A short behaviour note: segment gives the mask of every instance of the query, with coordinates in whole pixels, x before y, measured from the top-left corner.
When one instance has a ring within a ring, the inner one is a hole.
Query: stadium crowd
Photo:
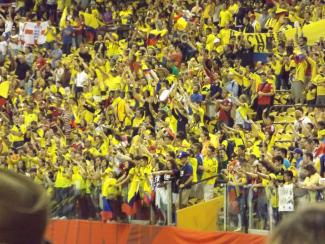
[[[239,218],[235,221],[239,230],[244,226],[247,194],[245,186],[252,185],[258,214],[267,226],[267,204],[271,199],[275,222],[280,218],[277,212],[277,185],[293,184],[299,188],[299,202],[323,201],[321,177],[325,177],[325,75],[324,54],[325,42],[323,38],[311,43],[301,30],[305,26],[325,18],[325,6],[322,0],[269,0],[261,1],[183,0],[109,1],[69,0],[17,1],[15,7],[1,7],[0,12],[0,84],[10,84],[0,92],[0,167],[27,175],[46,188],[53,201],[53,216],[60,217],[111,220],[125,220],[127,215],[137,215],[150,207],[154,208],[160,223],[166,223],[166,182],[171,181],[174,209],[179,208],[178,193],[182,191],[182,205],[210,199],[219,194],[217,182],[228,182],[231,213]],[[46,41],[43,45],[26,46],[19,38],[19,23],[27,21],[50,21],[45,33]],[[244,35],[258,33],[268,36],[267,53],[258,58],[255,43],[246,39]],[[293,39],[288,39],[284,32],[294,28],[298,29]],[[112,27],[127,26],[124,31]]]

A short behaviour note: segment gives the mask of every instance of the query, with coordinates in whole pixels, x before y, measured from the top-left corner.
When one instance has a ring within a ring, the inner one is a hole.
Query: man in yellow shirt
[[[212,177],[216,175],[218,171],[218,162],[216,158],[215,152],[215,148],[213,146],[209,146],[208,148],[206,157],[205,157],[203,162],[203,166],[199,166],[200,169],[203,170],[202,180]],[[204,186],[204,200],[206,201],[211,200],[214,196],[214,186],[216,181],[216,177],[205,181]]]
[[[320,69],[320,74],[319,74],[314,78],[314,82],[317,86],[316,95],[317,93],[316,101],[316,105],[319,106],[325,106],[325,66],[323,65]]]
[[[70,212],[70,210],[74,207],[70,205],[72,204],[66,204],[71,201],[70,196],[71,198],[72,174],[71,170],[68,166],[68,162],[64,160],[61,166],[60,167],[59,165],[54,184],[55,190],[55,198],[57,205],[57,216],[63,218],[67,217],[67,216]]]

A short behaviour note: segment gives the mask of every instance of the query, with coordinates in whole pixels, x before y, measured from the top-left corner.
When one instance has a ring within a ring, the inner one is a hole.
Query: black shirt
[[[18,59],[15,73],[16,74],[19,80],[23,80],[27,77],[26,76],[27,71],[31,69],[29,65],[25,62],[24,63],[20,63]]]
[[[84,53],[80,52],[79,51],[79,56],[85,61],[83,62],[89,63],[91,60],[91,55],[87,52]]]

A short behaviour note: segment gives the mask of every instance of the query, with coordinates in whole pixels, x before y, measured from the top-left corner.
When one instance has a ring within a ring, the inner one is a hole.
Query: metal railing
[[[293,208],[289,211],[283,211],[280,207],[282,203],[279,202],[278,195],[278,187],[274,188],[276,190],[275,194],[275,198],[267,196],[267,187],[251,185],[242,186],[241,190],[245,194],[239,194],[236,199],[230,199],[229,196],[230,188],[235,186],[226,184],[224,186],[224,212],[223,221],[224,231],[233,231],[236,224],[239,230],[251,233],[256,233],[265,234],[269,232],[285,217],[298,209],[307,205],[311,202],[325,202],[324,198],[325,186],[320,186],[314,190],[308,190],[304,188],[293,186],[293,194],[292,196],[294,201],[292,202]],[[234,206],[238,206],[237,211],[234,211]]]

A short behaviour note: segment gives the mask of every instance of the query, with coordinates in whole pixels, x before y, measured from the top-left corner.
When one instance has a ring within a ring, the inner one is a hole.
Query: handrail
[[[303,104],[276,104],[271,106],[270,105],[270,110],[274,109],[272,108],[288,107],[304,107],[319,108],[324,106],[319,105]]]
[[[214,175],[210,177],[203,179],[202,179],[199,181],[195,182],[191,182],[189,185],[193,186],[194,185],[207,181],[217,177],[223,174],[217,174],[215,175]]]
[[[216,178],[221,175],[223,174],[217,174],[215,175],[214,175],[210,177],[203,179],[200,180],[196,182],[192,182],[188,184],[188,185],[192,187],[193,186],[212,179],[215,178]],[[183,189],[179,189],[179,208],[180,210],[183,206],[182,205],[182,193]],[[223,182],[221,183],[225,183],[227,182]]]
[[[275,94],[280,93],[292,92],[289,90],[275,90]]]

